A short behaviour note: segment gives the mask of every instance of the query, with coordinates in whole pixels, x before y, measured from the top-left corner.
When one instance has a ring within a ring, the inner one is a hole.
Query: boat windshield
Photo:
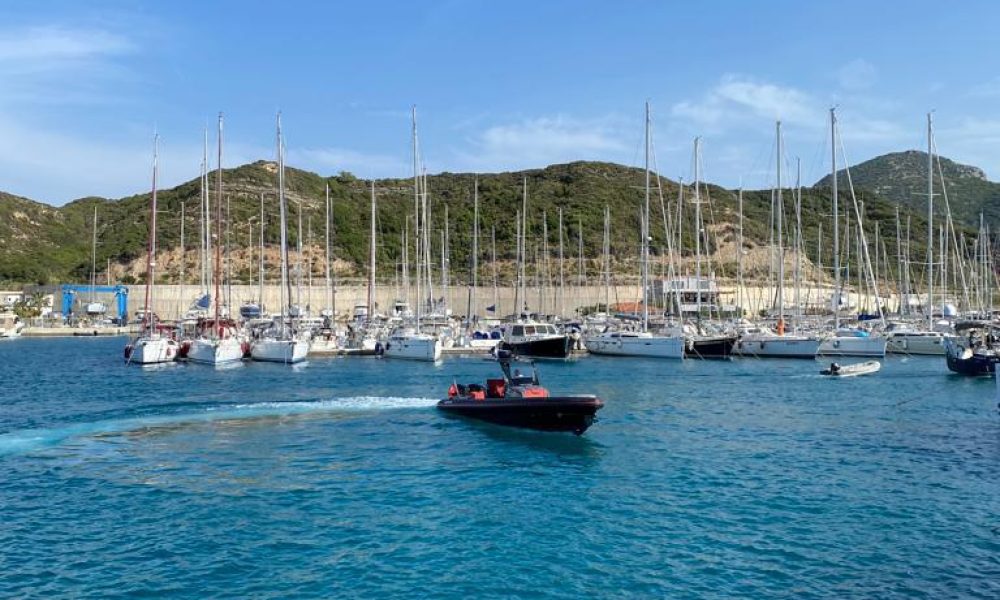
[[[512,366],[510,362],[506,361],[501,361],[501,367],[508,382],[512,385],[539,385],[537,372],[531,363],[516,363]]]

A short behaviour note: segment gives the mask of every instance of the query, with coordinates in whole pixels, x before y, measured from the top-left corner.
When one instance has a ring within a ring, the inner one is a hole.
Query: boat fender
[[[449,398],[457,397],[458,393],[458,389],[456,384],[452,383],[448,390],[448,394]]]
[[[840,343],[839,340],[834,340],[833,342],[833,346],[834,348],[838,348],[840,347]]]
[[[376,342],[374,351],[377,356],[383,355],[386,350],[388,350],[389,345],[388,341],[384,347],[382,346],[381,342]]]

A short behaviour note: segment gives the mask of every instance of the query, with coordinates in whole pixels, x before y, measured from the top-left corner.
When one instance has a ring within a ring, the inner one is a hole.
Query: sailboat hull
[[[888,353],[912,355],[932,355],[941,356],[946,354],[945,343],[945,335],[921,333],[894,333],[888,335],[886,349]]]
[[[738,341],[735,349],[738,354],[745,357],[772,358],[795,358],[812,359],[816,356],[820,343],[818,339],[803,337],[779,336],[770,336],[766,337],[745,337]]]
[[[714,336],[710,337],[703,337],[693,338],[685,347],[685,357],[704,359],[727,359],[731,358],[733,354],[733,350],[737,340],[736,336]]]
[[[255,361],[291,364],[302,362],[306,359],[309,349],[309,343],[303,340],[275,340],[263,339],[254,342],[251,348],[251,358]]]
[[[684,359],[686,342],[682,337],[630,336],[607,336],[599,335],[586,338],[585,346],[590,354],[614,356],[627,356],[678,359]]]
[[[140,338],[126,347],[125,354],[125,361],[130,364],[146,365],[173,362],[179,354],[179,345],[175,340],[167,338],[146,338]]]
[[[886,351],[886,338],[873,336],[865,337],[835,337],[826,338],[820,344],[816,355],[825,356],[847,356],[884,358]]]
[[[243,358],[244,353],[242,343],[237,338],[225,338],[220,340],[199,339],[192,342],[187,353],[187,358],[189,362],[216,366],[221,365],[239,363]]]
[[[388,358],[433,362],[440,359],[442,350],[439,338],[428,336],[421,336],[417,337],[392,337],[386,344],[383,355]]]

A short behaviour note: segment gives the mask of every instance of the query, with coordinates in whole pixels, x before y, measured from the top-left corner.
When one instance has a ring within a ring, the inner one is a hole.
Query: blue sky
[[[422,149],[428,171],[502,171],[581,159],[597,159],[637,165],[642,161],[642,104],[652,102],[657,163],[664,175],[690,177],[692,138],[702,136],[705,178],[729,186],[765,187],[772,182],[774,120],[782,119],[789,162],[801,156],[804,180],[811,183],[828,169],[826,110],[837,103],[846,147],[852,163],[889,151],[924,147],[924,113],[934,109],[939,152],[995,174],[1000,158],[1000,77],[995,39],[1000,3],[966,2],[946,8],[938,2],[549,2],[429,1],[425,2],[231,2],[46,1],[5,3],[0,31],[0,189],[58,205],[86,194],[119,197],[147,189],[153,128],[161,135],[161,177],[168,186],[197,176],[203,127],[226,113],[226,167],[273,156],[274,114],[281,109],[291,165],[330,175],[346,169],[361,177],[406,176],[410,172],[408,106],[417,105]]]

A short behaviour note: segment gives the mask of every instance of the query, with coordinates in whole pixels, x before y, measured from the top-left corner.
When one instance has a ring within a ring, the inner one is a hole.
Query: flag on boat
[[[486,311],[489,312],[495,312],[496,308],[496,306],[494,305],[489,305],[491,306],[486,307]]]

